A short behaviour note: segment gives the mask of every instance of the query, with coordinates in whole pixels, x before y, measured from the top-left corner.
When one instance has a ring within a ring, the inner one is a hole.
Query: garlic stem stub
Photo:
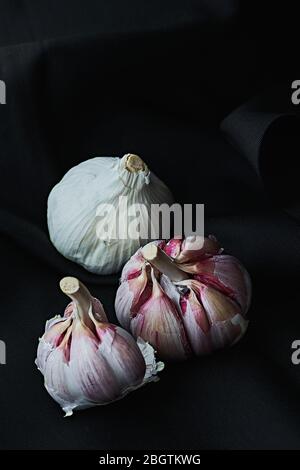
[[[150,345],[140,338],[135,341],[133,337],[123,329],[113,324],[109,323],[102,305],[76,277],[65,277],[60,282],[60,289],[73,300],[66,308],[63,316],[57,316],[47,321],[44,335],[39,342],[36,363],[44,378],[45,387],[54,400],[60,405],[67,416],[73,415],[73,411],[110,403],[123,397],[128,393],[138,388],[148,382],[158,380],[157,373],[163,369],[163,362],[156,363],[154,351]]]
[[[148,262],[162,273],[169,277],[169,279],[175,282],[181,281],[186,279],[187,275],[182,270],[178,268],[174,262],[158,245],[150,243],[143,247],[141,251],[144,258]]]
[[[92,298],[90,293],[86,287],[76,278],[72,277],[64,277],[60,282],[60,287],[62,292],[69,296],[72,301],[76,304],[76,309],[78,317],[84,325],[85,322],[91,324],[91,320],[89,316],[89,312],[92,307]],[[105,320],[105,318],[102,319]]]
[[[140,171],[148,172],[148,170],[147,166],[139,156],[134,154],[127,154],[125,155],[126,159],[125,168],[129,171],[133,173]]]
[[[153,204],[165,204],[172,205],[174,201],[172,194],[166,185],[152,172],[148,168],[146,164],[137,154],[126,154],[122,158],[114,157],[98,157],[87,160],[70,169],[61,180],[51,191],[48,198],[48,226],[50,238],[53,244],[60,253],[67,258],[81,265],[89,271],[99,274],[111,274],[119,272],[124,264],[137,249],[149,241],[149,236],[145,235],[144,227],[151,227],[151,208]],[[139,207],[143,209],[139,213],[139,221],[133,235],[131,230],[133,213],[130,211]]]
[[[137,251],[123,268],[120,285],[117,292],[115,303],[116,314],[121,324],[136,337],[141,337],[152,345],[160,357],[166,360],[182,360],[194,355],[204,355],[236,343],[244,334],[248,325],[247,313],[251,298],[251,281],[248,273],[241,263],[232,256],[225,254],[216,239],[211,237],[188,237],[184,239],[172,239],[167,242],[162,240],[150,243]]]

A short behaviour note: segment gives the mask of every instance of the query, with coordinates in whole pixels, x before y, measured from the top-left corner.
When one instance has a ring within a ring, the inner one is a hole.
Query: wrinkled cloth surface
[[[272,15],[257,2],[192,0],[180,1],[74,1],[1,0],[0,79],[6,82],[6,105],[0,105],[0,216],[1,284],[0,338],[7,344],[7,365],[0,365],[0,449],[226,449],[300,448],[300,368],[291,363],[291,343],[300,337],[298,290],[300,257],[299,186],[296,174],[299,145],[298,108],[291,105],[291,82],[299,77],[292,72],[286,50],[294,49],[292,12],[280,4],[272,7]],[[42,334],[46,320],[65,309],[66,300],[57,287],[61,276],[78,276],[103,303],[111,322],[117,322],[113,307],[119,276],[96,276],[65,259],[52,246],[48,235],[46,214],[48,193],[71,166],[94,156],[104,155],[121,156],[129,151],[141,155],[148,165],[170,188],[179,203],[205,203],[205,234],[215,234],[227,252],[241,259],[253,279],[253,298],[248,332],[241,342],[228,350],[184,363],[167,365],[159,383],[150,385],[109,406],[83,411],[66,421],[44,389],[41,376],[34,365],[38,337]],[[290,30],[283,38],[280,32],[286,22]]]

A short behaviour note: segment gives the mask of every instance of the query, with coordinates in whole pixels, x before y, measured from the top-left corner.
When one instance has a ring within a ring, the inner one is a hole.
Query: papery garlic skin
[[[73,411],[99,405],[104,405],[121,398],[131,391],[150,381],[158,380],[156,373],[164,368],[162,363],[156,363],[153,348],[139,337],[137,341],[126,331],[115,325],[109,323],[101,303],[95,298],[89,297],[88,291],[74,278],[64,278],[65,285],[78,287],[78,291],[71,294],[75,299],[66,307],[63,317],[57,316],[46,323],[46,330],[39,343],[36,362],[39,369],[44,376],[46,389],[55,401],[59,403],[68,417]],[[81,288],[85,294],[76,297]]]
[[[123,209],[120,197],[126,197],[128,206],[141,203],[147,211],[141,211],[140,216],[141,227],[151,226],[149,219],[151,204],[173,204],[173,197],[169,189],[155,174],[151,172],[140,158],[132,154],[128,154],[121,158],[107,157],[96,157],[83,162],[69,170],[62,179],[51,191],[48,200],[48,226],[51,241],[58,251],[67,258],[78,263],[89,271],[99,274],[110,274],[118,272],[134,252],[147,241],[139,237],[135,239],[129,237],[117,238],[119,223],[122,228],[130,225],[130,217]],[[101,218],[97,211],[100,205],[111,204],[118,214],[117,221],[113,213],[109,213],[105,221],[105,227],[101,227]],[[108,229],[108,233],[103,232]]]
[[[168,360],[184,359],[192,355],[204,355],[236,343],[244,334],[248,325],[247,314],[251,298],[251,282],[248,272],[236,258],[222,253],[222,249],[214,237],[204,238],[190,237],[184,240],[172,239],[167,243],[162,240],[150,243],[137,251],[123,268],[120,287],[117,292],[115,306],[117,316],[121,324],[135,336],[139,335],[150,343],[157,351],[159,356]],[[156,301],[159,292],[160,304]],[[161,330],[165,332],[165,337],[161,335]],[[177,338],[176,342],[170,339]],[[168,328],[164,327],[167,322]]]

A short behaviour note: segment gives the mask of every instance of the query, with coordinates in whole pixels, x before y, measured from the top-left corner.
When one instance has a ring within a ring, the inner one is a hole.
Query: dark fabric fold
[[[300,143],[300,125],[299,114],[297,106],[292,104],[291,98],[292,94],[291,83],[286,83],[285,86],[275,87],[258,97],[247,102],[229,114],[222,122],[221,129],[229,140],[237,149],[251,163],[258,175],[261,182],[276,204],[284,208],[290,214],[300,220],[300,196],[297,169],[299,165]]]

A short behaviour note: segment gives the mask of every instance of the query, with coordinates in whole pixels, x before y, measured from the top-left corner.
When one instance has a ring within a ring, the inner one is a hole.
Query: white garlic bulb
[[[139,212],[139,227],[145,227],[150,226],[149,217],[152,204],[173,204],[172,194],[165,184],[154,174],[150,172],[146,165],[137,155],[128,154],[120,158],[116,157],[97,157],[83,162],[69,170],[59,183],[52,190],[48,199],[48,227],[51,240],[57,250],[67,258],[78,263],[89,271],[99,274],[110,274],[118,272],[124,264],[137,249],[148,241],[138,232],[137,237],[128,236],[127,230],[133,215],[128,208],[143,206],[144,210]]]

